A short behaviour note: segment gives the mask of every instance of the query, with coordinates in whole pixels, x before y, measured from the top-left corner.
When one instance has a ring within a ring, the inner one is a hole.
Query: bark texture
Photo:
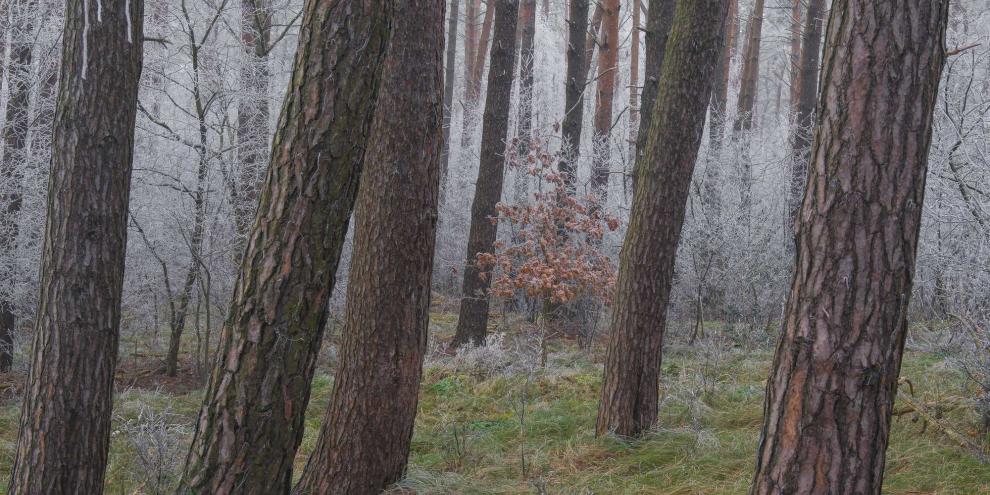
[[[293,72],[273,144],[271,164],[267,172],[251,234],[217,350],[217,355],[180,486],[180,493],[282,494],[290,490],[292,462],[302,437],[304,412],[309,398],[311,380],[327,316],[328,303],[357,190],[394,13],[394,1],[308,0],[305,7]]]
[[[737,106],[737,114],[733,129],[734,133],[751,130],[753,126],[755,106],[759,88],[760,54],[765,0],[756,0],[747,25],[747,37],[743,57],[743,64]]]
[[[948,0],[898,0],[894,1],[836,0],[831,7],[820,101],[806,197],[799,212],[795,269],[785,313],[784,326],[768,382],[763,431],[752,494],[880,494],[889,430],[907,327],[907,313],[912,286],[934,109],[945,55],[944,44]]]
[[[60,82],[55,123],[39,297],[30,375],[22,406],[20,430],[8,493],[13,494],[102,494],[110,439],[113,381],[116,365],[127,228],[127,213],[132,165],[136,104],[142,64],[143,2],[139,0],[104,0],[100,6],[93,2],[68,2],[65,14]]]
[[[596,431],[599,436],[611,432],[624,436],[638,436],[650,429],[657,420],[661,350],[676,253],[684,218],[691,179],[702,135],[727,14],[728,0],[678,1],[654,110],[654,120],[647,137],[646,147],[636,165],[637,184],[626,238],[622,249]]]
[[[472,204],[471,219],[458,323],[453,342],[455,346],[470,344],[479,345],[485,343],[489,313],[489,295],[490,279],[481,273],[476,264],[477,254],[493,252],[497,228],[490,219],[496,215],[496,205],[500,201],[502,192],[507,132],[515,52],[515,37],[520,0],[493,0],[495,15],[494,39],[491,49],[488,86],[483,123],[480,164],[474,200]]]
[[[585,69],[587,52],[584,48],[588,35],[589,0],[571,0],[569,10],[566,79],[564,115],[561,130],[563,143],[572,153],[563,158],[558,167],[565,181],[567,189],[573,193],[575,189],[577,159],[580,149],[584,110],[584,90],[586,86],[587,73]]]
[[[294,491],[298,494],[377,494],[404,476],[416,413],[423,358],[426,348],[437,209],[439,160],[442,140],[442,106],[443,16],[445,0],[407,0],[396,4],[397,19],[384,65],[382,84],[355,212],[354,255],[351,264],[339,365],[330,402],[315,449]]]
[[[809,0],[805,29],[802,38],[802,46],[800,58],[800,76],[797,81],[799,85],[795,110],[794,128],[791,141],[794,161],[791,173],[790,204],[790,221],[793,226],[802,201],[807,175],[808,151],[811,145],[812,131],[815,119],[814,115],[817,98],[819,65],[820,61],[822,28],[824,8],[824,0]]]
[[[639,116],[639,90],[640,44],[640,0],[631,0],[632,17],[629,77],[629,118],[628,159],[634,163]]]
[[[606,205],[610,170],[610,162],[611,134],[616,77],[618,70],[618,58],[619,42],[618,35],[620,0],[605,0],[603,11],[601,36],[599,41],[596,103],[593,119],[594,134],[592,143],[594,149],[592,161],[591,191],[602,207]]]
[[[650,0],[650,7],[647,13],[645,40],[644,84],[642,93],[641,106],[646,111],[641,112],[640,129],[637,139],[637,161],[645,149],[649,129],[652,124],[659,79],[665,57],[667,45],[674,17],[677,0]],[[634,172],[633,183],[633,191],[636,187]]]

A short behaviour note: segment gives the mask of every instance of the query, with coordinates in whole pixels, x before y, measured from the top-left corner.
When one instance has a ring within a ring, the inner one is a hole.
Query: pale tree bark
[[[515,38],[520,0],[494,0],[490,8],[495,8],[495,37],[491,47],[490,65],[482,133],[481,157],[475,195],[472,205],[470,227],[458,323],[453,342],[454,347],[468,344],[481,345],[486,341],[489,312],[489,296],[490,278],[483,276],[476,264],[477,254],[493,252],[497,228],[490,220],[496,215],[496,206],[501,198],[503,183],[504,161],[515,53]]]
[[[328,304],[362,169],[369,130],[376,105],[382,65],[394,16],[394,1],[308,0],[305,6],[291,81],[273,142],[271,162],[260,195],[260,201],[234,291],[181,482],[180,493],[243,494],[287,493],[292,480],[292,464],[302,436],[304,415],[327,315]]]
[[[815,121],[815,107],[817,98],[823,17],[825,6],[825,0],[809,0],[805,29],[802,38],[802,46],[800,64],[799,90],[797,94],[797,103],[791,138],[793,161],[790,186],[789,219],[793,227],[802,199],[807,176],[808,151],[811,145],[812,131]]]
[[[298,494],[379,493],[404,475],[411,443],[424,355],[426,350],[437,211],[439,161],[442,138],[442,84],[444,0],[407,0],[397,3],[397,20],[385,62],[381,91],[355,209],[354,256],[351,261],[339,365],[318,441],[294,492]]]
[[[593,121],[594,130],[592,143],[593,147],[591,185],[591,192],[602,208],[606,206],[610,171],[611,134],[615,88],[618,69],[618,54],[619,44],[618,33],[620,4],[619,0],[605,0],[603,10],[601,36],[598,45],[598,65],[596,94]]]
[[[828,25],[818,120],[811,154],[807,193],[799,213],[795,268],[785,313],[782,333],[768,382],[762,438],[759,449],[752,494],[880,494],[891,421],[907,328],[907,316],[916,258],[934,110],[943,63],[949,0],[894,0],[882,3],[865,0],[834,0]]]
[[[678,1],[654,107],[654,121],[648,132],[646,147],[636,165],[637,182],[626,239],[622,249],[608,344],[596,429],[598,435],[613,433],[623,436],[639,436],[653,427],[657,420],[661,350],[676,253],[685,214],[691,179],[701,140],[728,9],[728,0]]]
[[[36,316],[31,368],[22,406],[20,429],[8,493],[13,495],[48,493],[102,494],[109,447],[113,383],[116,365],[127,229],[127,217],[138,90],[142,64],[143,2],[139,0],[104,0],[100,6],[92,2],[68,2],[65,14],[57,116],[54,125],[46,226],[43,246],[39,302]]]

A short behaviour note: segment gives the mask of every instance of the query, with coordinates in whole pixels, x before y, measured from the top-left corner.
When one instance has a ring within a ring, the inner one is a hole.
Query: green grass
[[[716,365],[708,358],[682,346],[672,346],[665,355],[663,369],[664,398],[658,430],[634,443],[613,437],[595,438],[594,425],[601,377],[600,350],[585,353],[568,343],[555,343],[548,367],[528,374],[499,372],[492,375],[459,369],[447,359],[432,362],[425,368],[408,476],[401,485],[424,494],[513,494],[536,493],[583,494],[746,494],[752,473],[761,422],[765,378],[772,355],[766,350],[727,349]],[[894,423],[888,455],[885,494],[990,494],[990,465],[980,464],[976,458],[930,428],[926,431],[907,414]],[[172,422],[185,428],[178,443],[186,445],[203,392],[178,395],[134,389],[117,394],[115,426],[137,417],[141,410],[169,411]],[[902,375],[911,380],[919,397],[927,400],[965,395],[964,382],[939,356],[907,354]],[[113,435],[107,494],[153,493],[140,485],[141,470],[131,442],[121,434]],[[298,473],[314,445],[332,387],[332,377],[323,369],[316,376],[301,450],[296,460]],[[7,476],[16,438],[17,405],[0,406],[0,476]],[[974,432],[975,416],[962,408],[945,412],[945,419],[967,434]],[[435,331],[446,336],[454,325],[448,315],[435,320]]]

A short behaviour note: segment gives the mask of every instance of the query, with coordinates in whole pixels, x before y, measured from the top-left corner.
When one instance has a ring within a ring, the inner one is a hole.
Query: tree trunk
[[[351,262],[345,319],[334,388],[317,444],[295,489],[296,494],[337,493],[379,493],[404,475],[413,432],[423,360],[426,350],[437,213],[438,175],[442,136],[443,0],[408,0],[397,3],[397,21],[385,62],[382,86],[355,211],[354,256]]]
[[[602,4],[599,0],[594,0],[595,6],[591,19],[590,26],[590,31],[586,37],[585,48],[584,71],[584,76],[586,81],[590,74],[596,45],[599,43],[599,37],[603,20],[604,10]]]
[[[272,21],[272,10],[269,0],[241,0],[241,37],[244,59],[239,70],[243,94],[238,103],[238,114],[237,135],[239,165],[234,206],[234,217],[240,246],[236,251],[238,259],[243,250],[243,244],[248,237],[257,204],[258,190],[264,175],[264,168],[268,162],[269,120],[270,111],[268,100],[270,73],[268,66]]]
[[[291,82],[274,141],[271,158],[251,234],[217,350],[217,355],[184,471],[180,493],[241,494],[285,493],[290,489],[292,462],[302,437],[304,412],[309,398],[310,384],[327,316],[328,303],[363,164],[365,146],[376,103],[382,63],[390,33],[395,1],[311,0],[305,8]]]
[[[610,170],[610,155],[611,133],[616,76],[618,71],[618,52],[619,44],[618,33],[620,0],[606,0],[603,11],[601,37],[599,42],[596,105],[593,121],[594,131],[592,143],[594,148],[592,160],[591,192],[603,209],[606,205]]]
[[[520,23],[518,27],[521,37],[519,85],[518,126],[518,135],[516,151],[521,167],[516,170],[514,188],[514,199],[516,204],[523,204],[527,202],[528,192],[528,168],[525,162],[530,150],[532,131],[532,123],[535,41],[536,0],[520,0]]]
[[[789,31],[789,65],[788,69],[789,73],[790,111],[796,114],[799,96],[800,67],[801,59],[802,32],[801,28],[802,24],[802,12],[803,0],[794,0],[791,7]]]
[[[646,141],[653,120],[654,106],[658,89],[658,84],[676,8],[676,0],[651,0],[650,7],[647,11],[645,46],[644,86],[641,100],[641,108],[646,110],[641,112],[640,123],[640,131],[637,137],[637,156],[636,161],[640,160],[640,155],[645,151]],[[636,185],[636,175],[634,170],[632,186],[635,195]]]
[[[719,158],[726,122],[728,103],[728,90],[732,61],[734,57],[738,30],[738,0],[730,0],[729,10],[724,42],[720,55],[720,60],[716,70],[711,108],[712,117],[709,123],[710,152],[714,162]]]
[[[579,154],[583,122],[584,95],[587,73],[585,69],[587,52],[585,48],[588,32],[589,0],[570,0],[569,16],[565,97],[565,107],[561,130],[563,146],[570,150],[569,154],[565,153],[559,165],[559,169],[565,182],[566,189],[573,194],[575,190],[575,184],[577,172],[577,158]]]
[[[496,205],[500,201],[503,183],[504,161],[515,53],[515,36],[519,6],[519,0],[494,0],[490,8],[495,7],[495,38],[491,48],[491,58],[482,134],[481,157],[475,195],[472,206],[470,227],[458,324],[453,342],[455,346],[470,344],[480,345],[485,342],[489,312],[488,290],[490,286],[490,279],[481,273],[476,264],[477,254],[493,252],[497,226],[490,220],[497,214]]]
[[[610,432],[624,436],[639,436],[653,427],[657,418],[661,348],[677,249],[693,171],[701,140],[728,9],[728,0],[678,1],[666,57],[659,81],[653,122],[646,140],[647,146],[636,163],[637,184],[625,243],[622,249],[596,432],[600,436]]]
[[[485,12],[484,20],[482,24],[474,58],[470,63],[471,70],[466,81],[466,91],[465,106],[467,110],[473,112],[476,108],[480,99],[482,86],[481,81],[483,75],[494,16],[493,0],[490,0]],[[465,148],[469,146],[476,128],[477,121],[466,113],[462,130],[461,147]]]
[[[465,105],[472,100],[471,92],[472,84],[470,83],[474,70],[473,65],[478,53],[478,42],[479,28],[478,19],[480,12],[481,0],[466,0],[465,25],[464,83],[464,99]]]
[[[783,330],[768,382],[763,431],[752,494],[881,494],[886,449],[907,327],[907,310],[912,289],[934,109],[945,55],[944,45],[948,0],[900,0],[886,4],[863,0],[835,0],[832,5],[824,59],[822,89],[806,197],[799,213],[795,270],[786,307]]]
[[[18,216],[22,205],[23,173],[22,167],[27,157],[27,136],[30,125],[31,70],[34,38],[34,27],[30,21],[32,16],[22,14],[23,24],[12,26],[9,63],[7,67],[8,99],[3,121],[2,136],[3,148],[0,152],[0,217],[0,255],[10,274],[14,271],[14,255],[18,234]],[[7,289],[0,293],[0,373],[10,372],[13,362],[13,339],[16,323],[12,290],[14,285],[12,278]],[[36,8],[35,2],[30,2],[23,6],[24,12],[30,12]],[[0,14],[7,16],[6,8]]]
[[[764,12],[764,0],[756,0],[753,11],[748,22],[746,44],[744,50],[744,55],[739,94],[737,105],[737,114],[733,128],[734,134],[751,130],[753,126],[755,106],[759,88],[760,53]]]
[[[803,35],[800,68],[799,86],[792,139],[793,168],[791,173],[790,192],[790,224],[794,224],[803,196],[805,183],[807,179],[807,169],[808,151],[811,145],[811,134],[814,123],[815,106],[817,99],[819,60],[821,51],[822,17],[825,8],[824,0],[810,0],[805,30]]]
[[[635,158],[639,116],[639,90],[640,22],[640,10],[639,0],[631,0],[632,16],[629,79],[629,119],[628,160],[634,162]],[[623,185],[627,178],[623,177]]]
[[[441,154],[439,191],[439,204],[441,208],[445,201],[447,189],[449,163],[450,145],[451,117],[453,106],[453,98],[455,77],[457,42],[457,35],[459,8],[459,0],[451,0],[450,10],[448,14],[448,28],[446,36],[446,54],[444,86],[443,142]]]
[[[113,384],[116,365],[127,229],[127,217],[137,99],[142,62],[143,1],[105,0],[99,5],[94,2],[68,2],[65,14],[57,117],[54,124],[48,206],[31,370],[22,406],[20,430],[8,494],[12,495],[46,493],[102,493],[109,446]]]

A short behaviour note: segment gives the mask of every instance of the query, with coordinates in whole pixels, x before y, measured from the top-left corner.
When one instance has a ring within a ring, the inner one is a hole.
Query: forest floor
[[[543,364],[543,348],[532,327],[515,321],[508,332],[496,335],[491,345],[455,356],[433,351],[426,365],[408,475],[396,492],[431,494],[746,494],[750,482],[761,423],[765,378],[773,352],[767,346],[743,346],[711,324],[707,337],[689,347],[674,331],[665,350],[660,428],[638,441],[593,436],[604,349],[599,345],[583,350],[569,339],[550,340]],[[107,494],[168,494],[182,462],[202,395],[202,381],[190,376],[161,381],[139,364],[152,359],[124,359],[118,381]],[[891,436],[884,492],[891,494],[990,494],[990,464],[979,462],[978,456],[914,414],[901,400]],[[966,384],[943,356],[909,351],[901,375],[911,381],[916,399],[957,432],[975,442],[977,417],[965,404]],[[315,378],[304,440],[296,461],[299,472],[314,444],[332,386],[332,353]],[[18,405],[10,400],[0,407],[0,480],[7,477],[17,435]],[[431,327],[434,350],[452,335],[456,316],[435,313]]]

